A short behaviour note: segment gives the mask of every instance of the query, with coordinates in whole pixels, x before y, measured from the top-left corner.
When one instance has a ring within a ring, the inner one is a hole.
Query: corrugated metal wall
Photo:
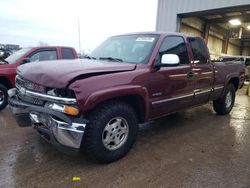
[[[178,22],[177,18],[177,14],[187,13],[192,12],[222,8],[237,6],[248,5],[250,4],[250,0],[158,0],[158,9],[157,13],[156,30],[159,31],[177,31],[177,26]]]

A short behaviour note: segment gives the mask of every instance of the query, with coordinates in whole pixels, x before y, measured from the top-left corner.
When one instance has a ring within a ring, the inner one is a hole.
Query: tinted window
[[[74,59],[75,57],[73,52],[72,49],[68,48],[62,48],[62,59]]]
[[[163,42],[159,51],[160,53],[160,55],[167,54],[175,54],[179,56],[180,62],[182,64],[187,64],[189,63],[189,59],[187,50],[184,39],[182,37],[174,36],[168,36],[170,37],[166,37]]]
[[[55,60],[57,59],[57,55],[56,50],[47,50],[45,51],[41,51],[37,52],[30,56],[30,60],[31,62],[40,61]]]
[[[250,65],[250,59],[248,58],[246,58],[245,65],[248,66]]]
[[[203,64],[207,63],[207,58],[208,60],[207,54],[207,50],[202,39],[198,38],[188,38],[188,40],[191,46],[194,60],[195,63],[199,63]]]

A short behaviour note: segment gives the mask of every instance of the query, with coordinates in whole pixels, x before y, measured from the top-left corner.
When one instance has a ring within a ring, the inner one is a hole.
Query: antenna
[[[79,48],[79,52],[81,55],[81,43],[80,30],[80,22],[78,17],[78,34]]]

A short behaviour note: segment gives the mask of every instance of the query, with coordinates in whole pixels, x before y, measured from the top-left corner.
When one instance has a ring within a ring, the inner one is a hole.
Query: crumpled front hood
[[[53,61],[35,62],[26,64],[19,66],[17,70],[17,74],[24,78],[33,82],[47,87],[58,88],[63,88],[67,86],[70,82],[70,81],[79,76],[82,76],[90,74],[99,74],[116,72],[125,71],[130,71],[135,69],[136,65],[132,64],[125,63],[119,62],[113,62],[93,60],[83,59],[76,59],[74,60],[61,60]]]

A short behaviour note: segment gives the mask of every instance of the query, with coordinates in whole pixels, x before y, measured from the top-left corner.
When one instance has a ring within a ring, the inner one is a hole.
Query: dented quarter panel
[[[83,112],[87,111],[91,109],[98,104],[106,100],[117,97],[121,96],[136,95],[141,96],[144,100],[145,110],[146,110],[145,114],[148,115],[149,105],[149,99],[150,79],[147,67],[143,68],[137,68],[136,70],[132,71],[121,72],[110,74],[96,75],[98,76],[91,77],[84,79],[80,79],[76,81],[69,86],[70,89],[74,90],[78,102]]]

